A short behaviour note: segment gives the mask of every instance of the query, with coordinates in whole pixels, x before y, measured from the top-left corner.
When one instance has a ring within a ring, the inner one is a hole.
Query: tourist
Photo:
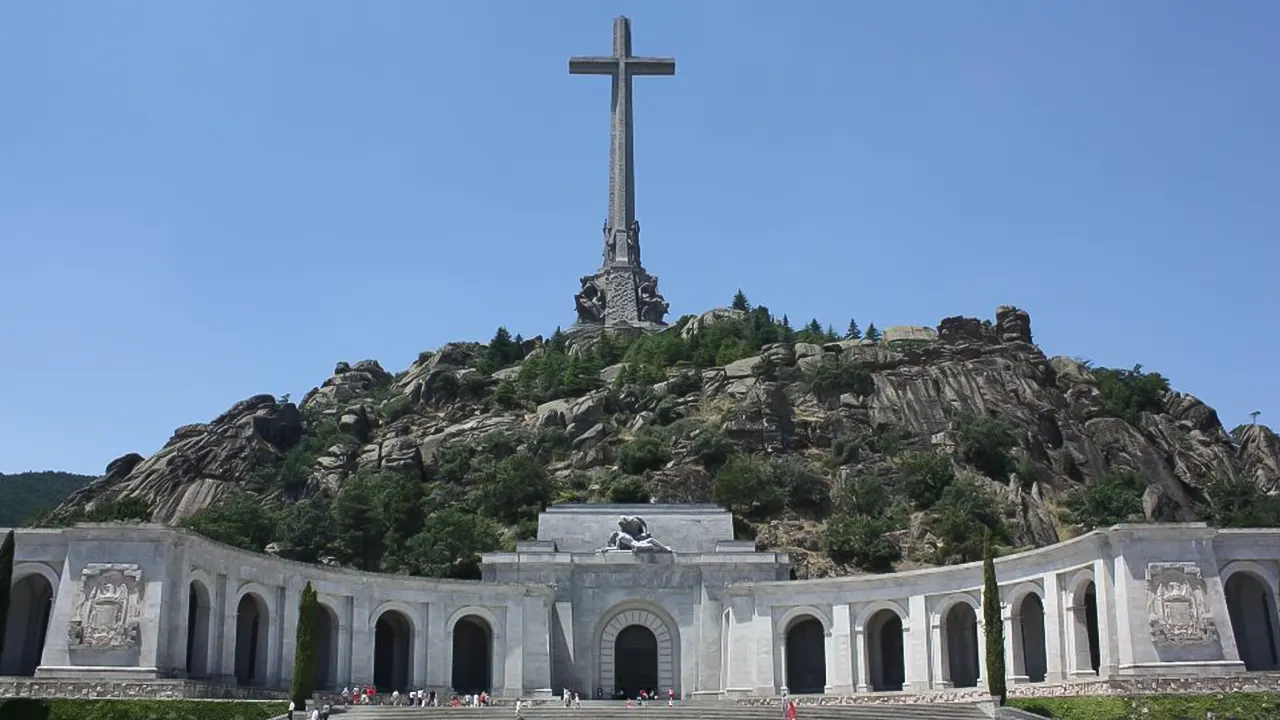
[[[288,714],[289,720],[293,720],[295,709],[295,703],[291,700],[288,706]]]
[[[350,699],[351,695],[349,687],[344,687],[341,693],[342,703],[344,705],[350,704]]]
[[[795,720],[796,716],[797,708],[795,700],[791,700],[788,705],[787,716],[788,720]]]
[[[574,709],[581,709],[581,702],[579,694],[575,691],[573,694],[573,705]]]
[[[522,708],[522,700],[518,697],[515,702],[515,715],[517,718],[521,718]]]
[[[392,694],[391,699],[392,706],[399,706],[401,697],[398,690],[393,690]]]
[[[309,715],[309,720],[320,720],[320,713],[318,707],[313,707]]]

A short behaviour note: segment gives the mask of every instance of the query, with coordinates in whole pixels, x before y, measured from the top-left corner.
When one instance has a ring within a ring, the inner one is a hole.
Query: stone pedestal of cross
[[[574,297],[579,326],[663,326],[668,305],[657,290],[657,278],[644,271],[640,258],[640,227],[635,215],[632,84],[633,77],[643,75],[675,75],[675,61],[671,58],[636,57],[631,54],[630,20],[618,16],[613,27],[613,55],[604,57],[572,57],[569,62],[570,74],[610,75],[612,81],[611,133],[608,198],[608,213],[603,230],[602,266],[595,274],[582,278],[582,290]]]

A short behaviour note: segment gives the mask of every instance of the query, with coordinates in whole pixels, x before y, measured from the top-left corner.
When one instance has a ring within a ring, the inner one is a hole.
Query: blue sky
[[[47,0],[0,6],[0,378],[0,472],[54,468],[95,474],[121,453],[157,451],[180,424],[205,422],[252,393],[301,395],[328,377],[336,361],[376,358],[392,372],[450,339],[487,340],[500,323],[529,337],[571,323],[576,279],[596,268],[605,206],[609,81],[567,75],[568,56],[608,52],[612,16],[631,15],[636,53],[677,57],[675,78],[640,78],[636,90],[638,213],[644,227],[644,257],[678,316],[726,304],[736,289],[796,321],[927,324],[957,313],[988,318],[1004,302],[1028,309],[1042,349],[1119,367],[1142,363],[1215,406],[1229,429],[1260,409],[1263,422],[1280,418],[1276,365],[1280,212],[1279,4],[1271,1],[891,2],[608,1],[351,3],[312,0],[90,3]]]

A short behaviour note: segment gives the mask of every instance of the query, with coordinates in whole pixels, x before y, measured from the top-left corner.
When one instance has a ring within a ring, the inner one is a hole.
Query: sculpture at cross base
[[[637,516],[620,516],[618,523],[619,529],[614,531],[610,536],[605,547],[599,551],[603,553],[625,551],[636,553],[673,553],[672,549],[652,537],[647,530],[647,523],[641,518]]]
[[[586,276],[581,279],[582,289],[574,296],[575,302],[575,309],[580,323],[598,323],[604,320],[607,299],[605,295],[597,286],[591,276]]]
[[[648,276],[641,284],[639,290],[639,316],[642,321],[660,324],[664,323],[664,316],[669,310],[669,304],[657,290],[658,280],[657,276]]]

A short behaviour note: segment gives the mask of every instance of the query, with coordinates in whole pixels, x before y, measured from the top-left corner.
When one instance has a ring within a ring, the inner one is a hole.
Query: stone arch
[[[664,611],[654,605],[646,604],[624,604],[607,612],[597,631],[597,685],[609,696],[618,690],[626,690],[620,686],[618,669],[619,639],[623,632],[629,630],[624,640],[652,642],[652,651],[625,642],[621,649],[626,653],[632,648],[637,655],[644,655],[643,667],[629,668],[621,679],[641,684],[650,679],[656,679],[656,689],[660,694],[666,689],[674,689],[677,696],[681,695],[679,684],[679,659],[680,645],[677,625]]]
[[[783,685],[791,694],[822,694],[827,686],[826,639],[830,633],[831,623],[819,609],[809,606],[790,608],[779,620],[779,644],[783,651],[782,673]]]
[[[212,601],[211,586],[206,579],[193,572],[187,588],[188,601],[187,606],[187,633],[185,663],[186,677],[191,678],[204,678],[210,676],[210,665],[211,635],[214,623],[212,621]]]
[[[869,605],[860,612],[855,626],[863,635],[865,650],[859,660],[861,666],[859,686],[859,691],[902,691],[906,685],[906,673],[904,632],[908,626],[908,614],[899,604],[888,601],[879,601]]]
[[[1011,616],[1012,669],[1014,677],[1024,677],[1031,683],[1043,683],[1047,676],[1047,644],[1043,594],[1039,587],[1029,583],[1025,583],[1014,588],[1010,595],[1009,605]]]
[[[378,690],[389,694],[394,691],[404,691],[408,689],[413,675],[413,651],[415,628],[411,615],[398,607],[387,607],[393,603],[384,603],[373,616],[374,642],[373,669],[374,685]]]
[[[501,625],[493,612],[488,608],[481,606],[468,606],[455,610],[446,623],[448,662],[452,688],[459,693],[486,691],[492,693],[493,689],[502,687],[503,658],[499,651],[502,637]]]
[[[268,681],[268,669],[270,641],[270,607],[263,595],[256,587],[243,589],[237,596],[234,674],[239,685],[261,685]]]
[[[979,613],[981,607],[977,600],[967,593],[957,593],[943,599],[935,613],[940,623],[941,647],[937,649],[941,654],[942,681],[946,687],[976,687],[981,676],[979,642]]]
[[[17,563],[14,568],[3,655],[0,659],[0,674],[18,676],[33,676],[41,662],[59,579],[52,569],[41,563]]]
[[[1277,632],[1277,614],[1275,589],[1267,574],[1255,563],[1245,561],[1231,564],[1222,575],[1224,591],[1230,623],[1240,659],[1248,671],[1268,671],[1280,668],[1280,639]]]
[[[1068,637],[1072,650],[1069,656],[1071,663],[1071,672],[1076,675],[1097,675],[1101,664],[1101,640],[1099,631],[1096,583],[1091,569],[1084,569],[1073,576],[1067,586],[1067,614],[1070,619],[1070,629]]]
[[[337,687],[338,679],[338,647],[341,625],[337,611],[326,600],[320,600],[318,616],[316,620],[315,630],[317,647],[317,654],[315,687],[320,690],[329,690]]]

